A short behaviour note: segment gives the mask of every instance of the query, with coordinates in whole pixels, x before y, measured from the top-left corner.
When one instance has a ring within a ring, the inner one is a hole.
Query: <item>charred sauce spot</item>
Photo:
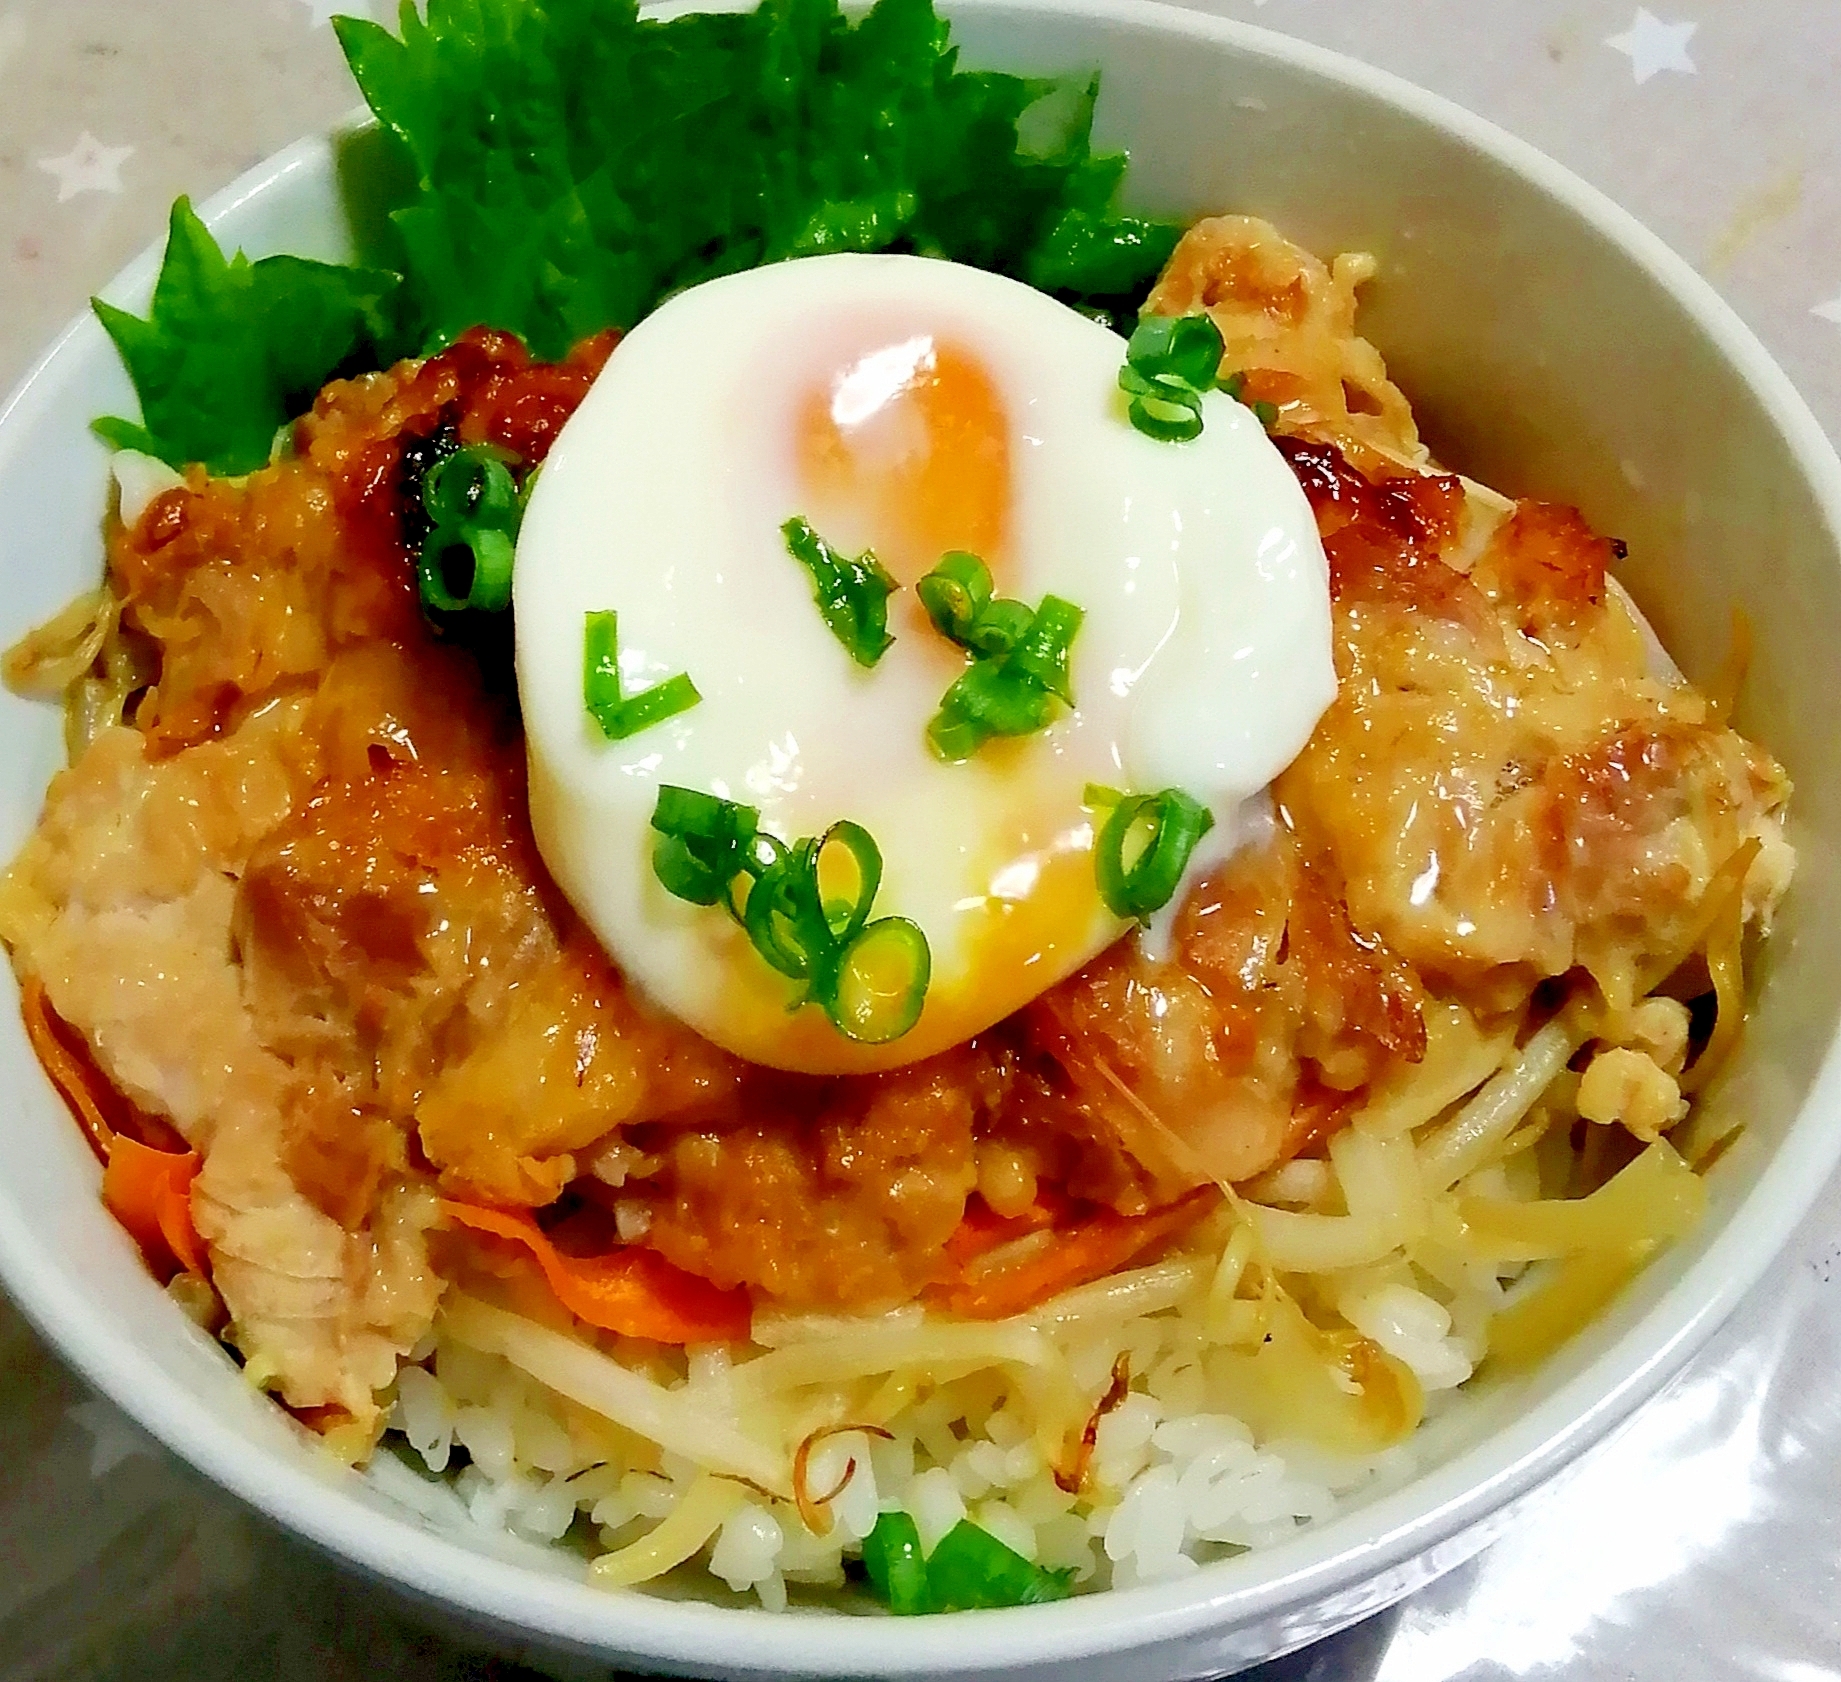
[[[1367,479],[1332,445],[1307,438],[1279,437],[1274,440],[1307,495],[1325,544],[1332,596],[1339,601],[1393,602],[1449,618],[1468,618],[1481,610],[1483,604],[1467,581],[1438,558],[1438,549],[1454,534],[1464,501],[1461,481],[1454,475],[1406,473],[1383,479]]]

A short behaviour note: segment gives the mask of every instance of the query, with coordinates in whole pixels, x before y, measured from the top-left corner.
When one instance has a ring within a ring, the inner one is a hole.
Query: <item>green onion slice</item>
[[[521,509],[517,485],[503,459],[484,445],[465,447],[441,459],[428,469],[422,484],[422,501],[430,520],[437,526],[463,527],[469,525],[514,529]]]
[[[978,556],[954,551],[916,584],[916,591],[938,630],[971,653],[972,662],[948,689],[926,732],[934,755],[951,764],[969,759],[991,737],[1027,735],[1045,727],[1052,717],[1054,699],[1074,705],[1069,669],[1071,644],[1084,618],[1083,609],[1050,594],[1035,611],[1018,601],[994,597],[990,571]]]
[[[889,916],[863,926],[845,946],[837,962],[828,1012],[836,1026],[849,1038],[868,1044],[886,1043],[902,1037],[914,1027],[922,1012],[931,974],[931,953],[923,931],[909,919]]]
[[[1119,385],[1132,398],[1127,415],[1136,429],[1161,442],[1185,442],[1199,435],[1203,428],[1201,413],[1201,393],[1174,380],[1156,379],[1140,375],[1128,365],[1120,370]]]
[[[467,446],[437,461],[423,476],[420,496],[431,526],[417,559],[418,591],[426,609],[451,613],[467,610],[498,613],[510,606],[515,539],[523,510],[517,483],[501,455],[486,445]],[[464,550],[470,561],[469,583],[464,591],[450,587],[450,561]]]
[[[1213,827],[1214,819],[1209,809],[1180,789],[1172,787],[1157,794],[1125,796],[1117,800],[1100,831],[1095,848],[1095,874],[1101,898],[1116,916],[1145,921],[1173,897],[1198,842]]]
[[[462,530],[438,526],[428,534],[417,560],[418,589],[424,605],[441,611],[454,612],[470,609],[493,612],[501,611],[510,603],[514,550],[511,539],[500,530],[467,528]],[[449,588],[449,557],[464,552],[469,563],[469,580],[463,592]]]
[[[989,733],[962,713],[943,706],[926,727],[926,739],[934,755],[946,764],[958,764],[969,760],[989,738]]]
[[[1221,333],[1207,313],[1176,316],[1153,315],[1140,318],[1127,345],[1127,363],[1148,376],[1172,378],[1200,392],[1214,386],[1225,348]]]
[[[989,656],[999,656],[1010,653],[1026,634],[1034,616],[1024,602],[1004,598],[991,601],[974,626],[968,645],[976,653]]]
[[[1206,313],[1174,317],[1146,316],[1139,321],[1127,345],[1126,361],[1118,376],[1119,387],[1129,396],[1128,417],[1135,428],[1158,441],[1186,442],[1202,432],[1202,394],[1215,386],[1225,346],[1219,331]]]
[[[609,740],[624,740],[696,706],[703,699],[687,674],[679,673],[631,696],[625,695],[618,665],[617,614],[611,610],[585,614],[584,661],[584,697],[586,708]]]
[[[816,982],[815,967],[823,962],[829,936],[814,892],[807,893],[808,858],[802,843],[786,853],[750,886],[742,910],[742,923],[758,954],[775,970],[793,980]],[[794,1010],[806,1001],[803,995],[793,1003]]]
[[[921,578],[914,588],[937,630],[956,642],[969,647],[972,631],[992,601],[993,585],[989,570],[977,555],[962,551],[946,553],[933,571]]]
[[[899,586],[870,550],[855,558],[843,556],[829,545],[803,517],[794,517],[786,521],[781,530],[789,552],[808,570],[813,582],[815,599],[825,624],[856,663],[867,668],[875,666],[894,639],[887,629],[888,598]]]
[[[862,1545],[862,1560],[874,1589],[895,1615],[913,1615],[929,1611],[927,1568],[915,1521],[904,1511],[882,1512]]]
[[[747,861],[759,843],[773,839],[757,834],[758,812],[753,808],[690,789],[665,784],[659,791],[650,823],[659,836],[654,848],[654,871],[661,883],[676,897],[704,906],[727,901],[734,878],[751,868]]]
[[[1068,668],[1071,644],[1084,618],[1084,610],[1052,594],[1046,596],[1010,656],[1009,668],[1026,676],[1071,706],[1073,701]]]
[[[960,1521],[941,1539],[926,1562],[928,1597],[932,1609],[943,1611],[1002,1608],[1064,1599],[1071,1591],[1072,1571],[1050,1571],[1034,1564],[967,1519]]]
[[[868,832],[861,825],[845,820],[834,824],[819,840],[813,859],[817,887],[822,896],[825,856],[834,848],[849,858],[855,877],[855,889],[848,899],[823,898],[827,928],[840,947],[846,947],[864,926],[881,882],[883,867],[881,852]]]
[[[984,736],[1029,734],[1047,725],[1051,710],[1051,696],[1040,682],[1003,660],[976,660],[951,686],[942,702],[942,713],[962,716],[980,728]]]
[[[884,1043],[908,1032],[919,1018],[930,979],[931,953],[920,927],[905,918],[869,919],[884,874],[881,851],[864,826],[845,820],[789,846],[759,829],[758,810],[696,791],[668,785],[661,787],[652,816],[654,874],[667,892],[696,905],[725,905],[764,962],[790,980],[806,984],[788,1008],[816,1002],[844,1036],[866,1043]]]

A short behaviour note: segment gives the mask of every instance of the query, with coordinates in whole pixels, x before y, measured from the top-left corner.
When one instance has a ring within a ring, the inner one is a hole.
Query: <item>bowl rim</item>
[[[1544,1480],[1616,1426],[1710,1337],[1781,1250],[1841,1159],[1841,1044],[1832,1034],[1803,1104],[1754,1184],[1701,1255],[1633,1327],[1553,1395],[1405,1486],[1247,1559],[1222,1562],[1183,1579],[1034,1607],[903,1620],[713,1606],[596,1589],[577,1579],[515,1569],[375,1507],[349,1488],[211,1427],[181,1382],[115,1339],[60,1267],[0,1210],[0,1274],[15,1301],[62,1357],[173,1452],[288,1530],[422,1601],[577,1652],[735,1674],[952,1675],[1050,1666],[1251,1625],[1379,1578],[1463,1535]],[[1296,69],[1389,106],[1509,170],[1594,230],[1670,295],[1744,382],[1789,450],[1841,553],[1841,461],[1806,404],[1751,331],[1699,273],[1614,201],[1529,144],[1466,110],[1385,71],[1271,30],[1150,0],[945,0],[942,11],[1066,18],[1157,32]],[[324,136],[299,140],[245,173],[201,207],[207,225],[332,163]],[[32,422],[36,402],[89,315],[68,324],[0,406],[0,441]],[[146,295],[159,261],[158,242],[123,268],[104,292],[115,299]],[[1351,1597],[1344,1623],[1372,1608]],[[1334,1621],[1312,1625],[1296,1641],[1327,1633]],[[1438,1570],[1470,1551],[1454,1543]],[[1340,1534],[1359,1518],[1362,1536]]]

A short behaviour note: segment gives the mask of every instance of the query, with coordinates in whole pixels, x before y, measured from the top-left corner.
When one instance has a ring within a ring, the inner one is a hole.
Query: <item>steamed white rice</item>
[[[961,1519],[970,1519],[1029,1561],[1070,1572],[1083,1589],[1181,1578],[1208,1560],[1274,1544],[1331,1515],[1348,1496],[1404,1480],[1416,1465],[1408,1443],[1369,1457],[1331,1455],[1301,1441],[1259,1441],[1242,1421],[1212,1406],[1206,1364],[1206,1272],[1186,1258],[1139,1272],[1190,1286],[1175,1308],[1096,1321],[1079,1313],[1050,1333],[1084,1392],[1100,1395],[1122,1353],[1142,1377],[1098,1426],[1089,1473],[1078,1496],[1058,1486],[1027,1401],[1002,1370],[988,1366],[927,1386],[889,1419],[887,1440],[859,1429],[822,1438],[810,1454],[808,1486],[829,1500],[830,1529],[815,1535],[792,1503],[736,1483],[740,1496],[691,1560],[731,1591],[771,1609],[839,1589],[880,1512],[907,1511],[928,1551]],[[374,1461],[370,1475],[384,1493],[413,1505],[433,1523],[490,1538],[568,1545],[556,1555],[575,1564],[634,1543],[679,1509],[708,1471],[562,1398],[505,1358],[462,1342],[449,1327],[400,1376],[392,1424],[397,1434]],[[1471,1372],[1481,1343],[1453,1331],[1450,1311],[1425,1293],[1391,1284],[1344,1308],[1361,1331],[1414,1370],[1434,1406]],[[726,1406],[738,1432],[749,1426],[728,1353],[693,1350],[667,1386],[699,1413]],[[805,1331],[834,1338],[841,1322],[784,1323],[770,1334],[784,1347]],[[919,1320],[911,1310],[862,1325],[865,1331]]]

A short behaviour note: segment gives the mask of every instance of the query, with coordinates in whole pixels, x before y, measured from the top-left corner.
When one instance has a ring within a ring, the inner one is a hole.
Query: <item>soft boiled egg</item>
[[[1092,958],[1127,927],[1101,902],[1092,862],[1099,815],[1082,804],[1090,783],[1146,794],[1177,786],[1216,812],[1215,858],[1237,810],[1297,754],[1334,692],[1326,561],[1305,496],[1250,410],[1218,391],[1204,397],[1204,432],[1188,443],[1159,442],[1134,430],[1117,384],[1125,340],[1021,282],[929,258],[843,253],[792,261],[705,283],[670,300],[625,338],[550,452],[519,534],[515,581],[518,678],[528,741],[532,825],[552,875],[630,980],[718,1044],[756,1063],[821,1074],[887,1068],[933,1054],[990,1026]],[[727,912],[673,898],[653,874],[650,819],[665,784],[757,807],[761,829],[789,843],[849,818],[870,831],[885,861],[874,912],[918,923],[932,951],[932,980],[916,1026],[886,1045],[851,1041],[765,962]],[[1085,609],[1070,663],[1074,703],[1034,735],[994,740],[962,764],[932,753],[925,729],[968,657],[932,625],[911,586],[952,550],[982,557],[1000,595],[1036,605],[1049,593]],[[797,515],[843,554],[871,550],[902,587],[888,602],[893,644],[873,668],[859,666],[827,627],[781,527]],[[687,672],[701,702],[625,740],[608,740],[584,707],[584,616],[618,613],[618,664],[627,694]]]

